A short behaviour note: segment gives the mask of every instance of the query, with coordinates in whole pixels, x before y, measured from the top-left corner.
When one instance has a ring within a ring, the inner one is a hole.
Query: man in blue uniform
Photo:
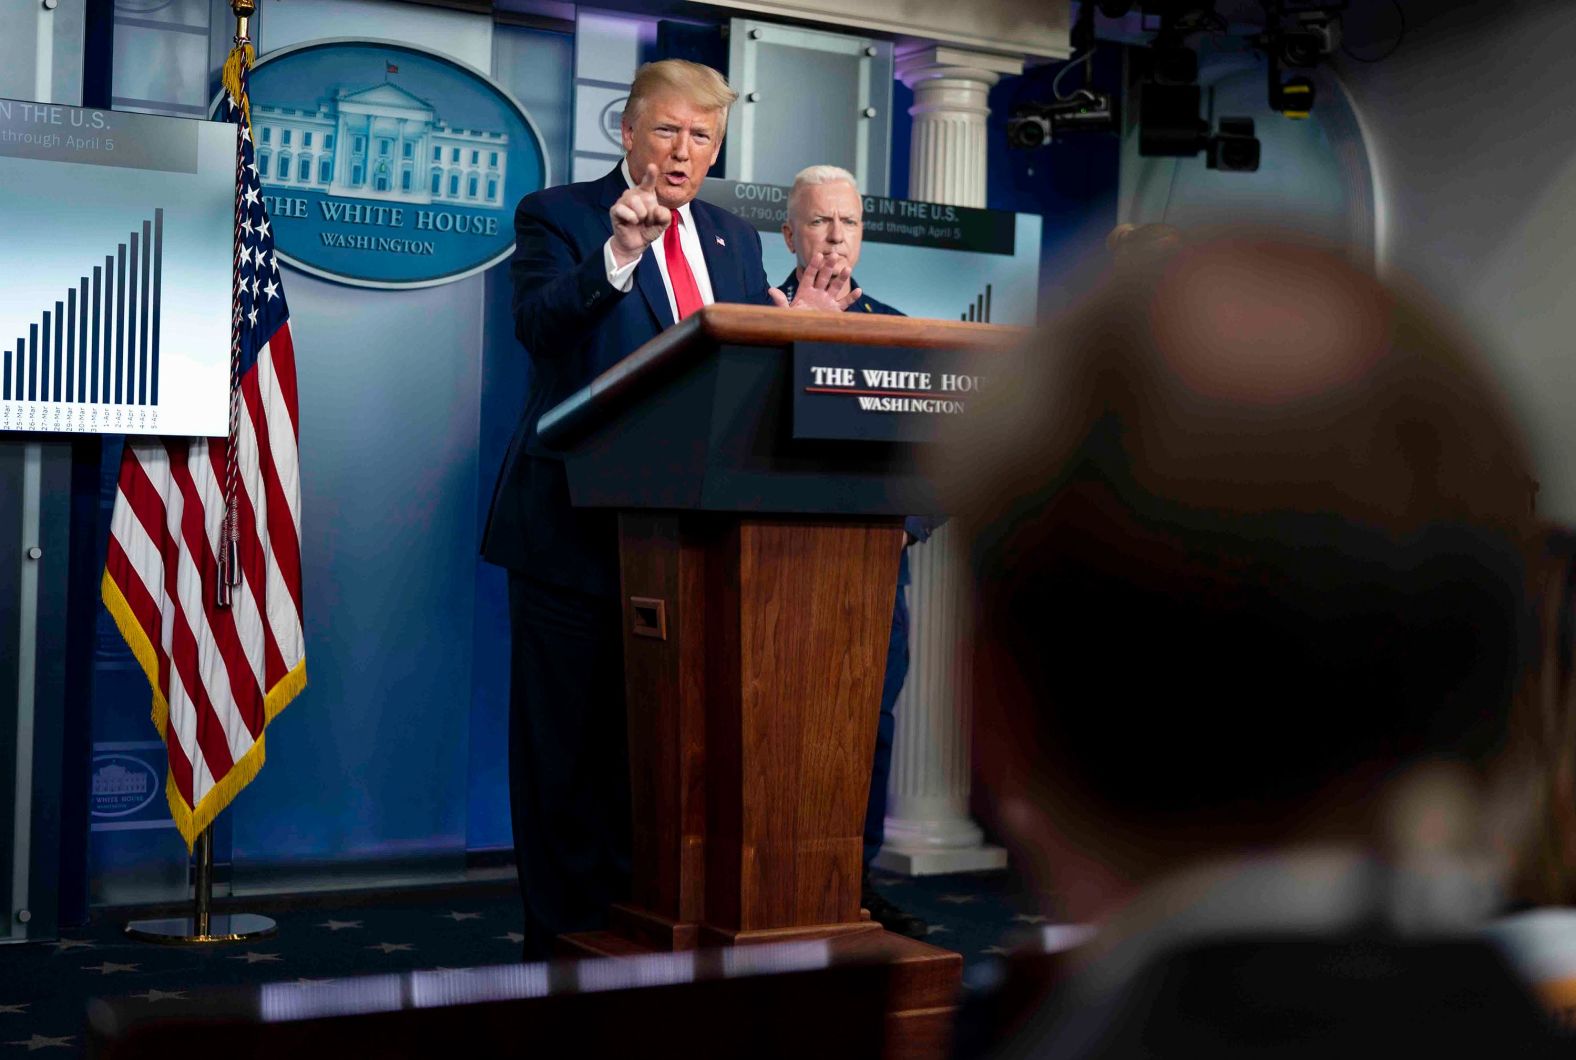
[[[788,201],[788,220],[781,229],[788,249],[795,254],[799,264],[779,288],[787,299],[793,299],[813,263],[849,277],[848,284],[857,297],[843,309],[847,312],[904,316],[900,311],[867,295],[851,277],[861,250],[863,205],[855,177],[846,170],[831,165],[815,165],[797,173]],[[909,581],[906,548],[902,556],[878,724],[877,738],[864,831],[862,904],[886,929],[917,939],[928,934],[925,920],[894,905],[871,886],[869,869],[884,840],[884,824],[894,729],[894,707],[909,668],[908,615],[905,589]],[[905,522],[909,543],[926,540],[935,525],[935,520],[910,516]]]

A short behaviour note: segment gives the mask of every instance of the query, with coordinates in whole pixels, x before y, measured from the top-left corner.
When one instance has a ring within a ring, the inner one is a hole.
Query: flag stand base
[[[196,844],[196,879],[194,912],[193,916],[132,921],[125,926],[126,935],[140,941],[171,945],[202,945],[258,939],[276,935],[277,923],[267,916],[245,913],[212,914],[211,909],[213,860],[212,825],[201,831]]]
[[[125,931],[128,936],[140,941],[174,945],[199,945],[242,941],[269,937],[277,934],[277,924],[272,918],[255,914],[242,913],[210,915],[206,930],[202,929],[194,916],[133,921],[126,924]]]

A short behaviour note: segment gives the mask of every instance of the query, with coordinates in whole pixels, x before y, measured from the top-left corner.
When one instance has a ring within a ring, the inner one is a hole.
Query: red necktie
[[[664,234],[664,249],[668,275],[678,312],[678,319],[682,320],[701,308],[704,303],[691,269],[680,243],[679,230],[683,215],[677,210],[673,210],[673,221]]]

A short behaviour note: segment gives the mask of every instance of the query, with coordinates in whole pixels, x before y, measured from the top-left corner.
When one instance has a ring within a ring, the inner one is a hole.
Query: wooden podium
[[[862,834],[905,515],[940,510],[912,444],[794,437],[794,349],[877,348],[887,351],[1007,347],[1021,336],[1017,329],[905,318],[715,305],[669,329],[541,418],[540,439],[565,455],[573,503],[618,509],[633,825],[632,901],[614,908],[611,930],[563,937],[569,952],[602,956],[805,939],[829,939],[839,954],[863,954],[892,964],[888,1027],[905,1048],[944,1047],[963,966],[959,954],[888,933],[860,909]]]

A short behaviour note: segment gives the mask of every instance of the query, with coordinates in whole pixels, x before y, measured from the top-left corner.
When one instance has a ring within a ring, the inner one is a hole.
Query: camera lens
[[[1047,138],[1047,121],[1042,117],[1016,117],[1009,120],[1007,130],[1009,145],[1016,148],[1035,148],[1043,145]]]
[[[1220,159],[1222,168],[1238,170],[1257,168],[1257,145],[1251,142],[1229,140],[1222,143],[1220,149]]]

